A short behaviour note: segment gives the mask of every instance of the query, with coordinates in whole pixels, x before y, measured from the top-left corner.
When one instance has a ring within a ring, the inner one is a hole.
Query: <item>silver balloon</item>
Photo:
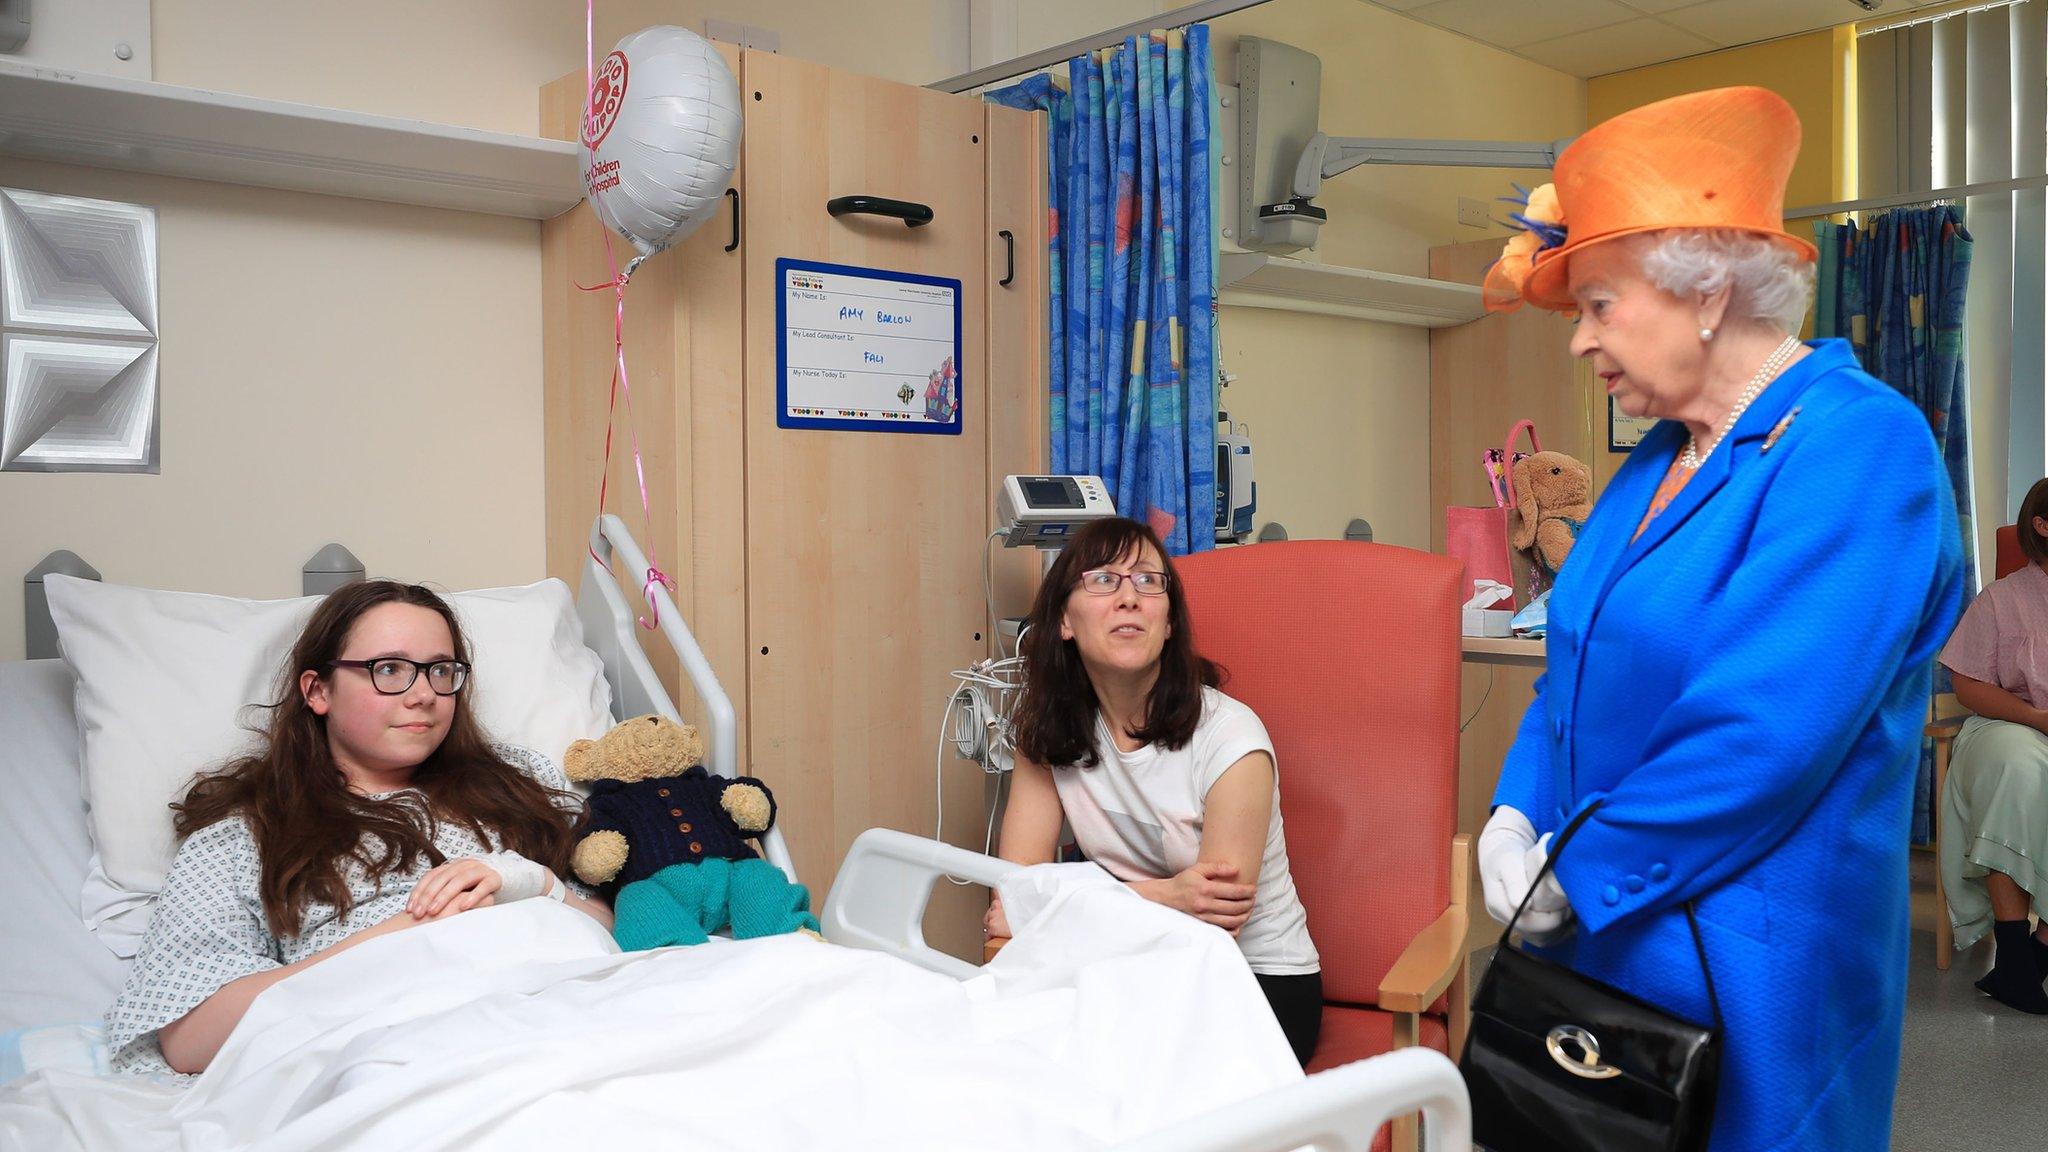
[[[594,77],[583,125],[586,188],[602,221],[633,243],[644,257],[679,242],[717,210],[738,160],[743,121],[738,83],[719,52],[699,35],[676,26],[654,26],[626,36],[605,59]]]

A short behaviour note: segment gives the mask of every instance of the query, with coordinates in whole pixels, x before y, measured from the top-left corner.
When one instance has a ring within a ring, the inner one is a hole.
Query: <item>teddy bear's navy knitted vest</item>
[[[717,858],[740,860],[757,856],[718,801],[725,787],[737,782],[712,775],[700,764],[679,775],[625,783],[611,779],[593,782],[587,807],[589,819],[583,833],[612,830],[626,836],[629,848],[627,861],[609,887],[619,888],[650,877],[671,865]]]

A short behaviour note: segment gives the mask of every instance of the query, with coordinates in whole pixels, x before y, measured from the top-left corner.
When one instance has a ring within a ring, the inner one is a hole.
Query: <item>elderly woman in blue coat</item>
[[[1558,158],[1554,185],[1530,195],[1523,237],[1488,277],[1490,303],[1576,311],[1573,353],[1588,360],[1621,411],[1659,420],[1610,482],[1558,579],[1549,604],[1548,666],[1506,761],[1478,853],[1487,907],[1502,922],[1529,895],[1522,924],[1553,959],[1703,1025],[1716,1020],[1684,908],[1694,906],[1723,1021],[1723,1063],[1711,1138],[1712,1149],[1885,1150],[1899,1065],[1908,937],[1907,843],[1919,739],[1934,657],[1961,605],[1960,546],[1952,496],[1925,418],[1893,388],[1863,372],[1846,342],[1796,339],[1812,286],[1813,247],[1781,230],[1782,195],[1800,141],[1797,117],[1779,96],[1754,88],[1696,93],[1636,109],[1589,131]],[[1535,888],[1553,834],[1597,804]]]

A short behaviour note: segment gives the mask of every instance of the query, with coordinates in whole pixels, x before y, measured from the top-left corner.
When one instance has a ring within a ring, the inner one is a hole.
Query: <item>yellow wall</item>
[[[297,595],[299,565],[329,539],[347,544],[373,572],[465,587],[531,581],[544,575],[539,225],[520,220],[0,159],[0,185],[145,203],[159,209],[161,475],[0,474],[0,660],[24,652],[18,576],[56,548],[76,550],[114,581],[250,596]],[[154,78],[165,82],[518,133],[537,130],[539,85],[583,64],[583,7],[570,0],[368,0],[339,6],[237,0],[153,0]],[[596,37],[600,53],[627,31],[658,21],[699,28],[706,14],[780,29],[782,52],[920,84],[961,69],[966,40],[944,0],[875,0],[854,5],[812,0],[603,0]],[[429,488],[428,475],[453,476],[447,488]]]
[[[1768,88],[1783,96],[1798,113],[1803,129],[1802,148],[1787,187],[1787,207],[1844,200],[1854,195],[1854,30],[1846,26],[1717,52],[1594,78],[1586,83],[1587,124],[1595,124],[1627,110],[1668,97],[1716,87],[1750,85]]]
[[[1223,366],[1239,378],[1222,392],[1221,406],[1250,427],[1256,451],[1260,526],[1278,519],[1295,539],[1340,537],[1353,516],[1369,520],[1379,541],[1427,550],[1430,545],[1429,471],[1428,342],[1425,329],[1242,307],[1224,307],[1220,319]],[[1314,52],[1322,59],[1320,127],[1331,135],[1550,140],[1577,133],[1585,124],[1585,84],[1571,77],[1356,0],[1278,0],[1213,22],[1214,49],[1221,80],[1233,82],[1236,37],[1253,34]],[[1330,212],[1316,256],[1326,263],[1427,276],[1428,248],[1502,232],[1457,224],[1457,198],[1479,197],[1497,211],[1511,181],[1538,182],[1543,174],[1531,171],[1367,166],[1328,181],[1318,202]],[[1514,413],[1474,413],[1507,429]]]

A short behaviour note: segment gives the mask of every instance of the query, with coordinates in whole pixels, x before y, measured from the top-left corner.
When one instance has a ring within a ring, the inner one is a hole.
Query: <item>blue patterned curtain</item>
[[[1067,91],[1043,74],[987,95],[992,102],[1049,113],[1050,400],[1051,466],[1055,473],[1101,475],[1122,513],[1151,523],[1175,555],[1212,548],[1215,493],[1215,236],[1210,178],[1211,64],[1206,25],[1127,39],[1121,48],[1075,58],[1069,63]]]
[[[1867,372],[1897,388],[1925,413],[1944,458],[1961,529],[1966,587],[1975,588],[1973,511],[1971,497],[1964,363],[1964,306],[1973,244],[1959,209],[1950,204],[1880,213],[1855,226],[1820,222],[1814,227],[1821,254],[1814,335],[1849,339]],[[1923,741],[1912,833],[1915,844],[1931,841],[1932,741]],[[1936,664],[1935,692],[1952,691],[1949,673]]]

